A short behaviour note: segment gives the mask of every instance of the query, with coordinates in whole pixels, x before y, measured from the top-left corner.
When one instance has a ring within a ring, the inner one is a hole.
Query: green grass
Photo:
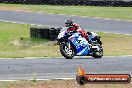
[[[112,18],[125,19],[132,20],[132,7],[99,7],[95,6],[97,7],[93,6],[63,6],[47,5],[29,5],[13,4],[0,4],[0,7],[16,7],[18,9],[30,10],[31,11],[39,12],[39,11],[48,13],[63,14],[75,15],[82,16],[98,17],[110,18]]]
[[[15,58],[20,57],[39,57],[39,56],[43,57],[47,57],[47,56],[51,57],[54,56],[52,55],[57,56],[56,52],[55,51],[57,47],[58,46],[53,46],[55,45],[51,43],[46,39],[41,39],[35,38],[31,39],[29,34],[30,25],[26,25],[18,24],[8,23],[0,22],[0,57],[6,57],[4,58],[11,57]],[[53,53],[50,53],[51,52]]]
[[[98,33],[102,36],[101,37],[103,44],[104,51],[104,55],[111,56],[112,55],[113,56],[128,55],[132,55],[132,43],[131,39],[132,41],[132,36],[118,34],[117,36],[117,34],[107,33]]]
[[[60,52],[59,51],[59,46],[55,44],[57,43],[55,42],[51,42],[45,39],[39,39],[35,38],[31,39],[29,33],[30,35],[29,30],[31,26],[27,24],[18,24],[10,23],[0,22],[0,57],[3,58],[11,58],[11,57],[15,58],[24,57],[56,57],[61,56]],[[110,33],[109,34],[100,32],[99,35],[103,36],[102,37],[104,51],[104,55],[110,56],[113,55],[117,56],[120,55],[132,55],[132,46],[131,48],[132,42],[132,36],[123,35],[119,35]]]

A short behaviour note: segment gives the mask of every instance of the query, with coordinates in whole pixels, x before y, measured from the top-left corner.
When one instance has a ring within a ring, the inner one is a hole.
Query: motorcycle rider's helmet
[[[65,22],[65,26],[68,27],[73,25],[73,21],[72,18],[68,18],[70,19],[66,19]]]

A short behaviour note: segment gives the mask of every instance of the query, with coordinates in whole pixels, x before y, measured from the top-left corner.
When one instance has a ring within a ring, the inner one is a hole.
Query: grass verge
[[[12,57],[10,58],[25,57],[46,57],[59,56],[59,50],[57,53],[56,50],[58,50],[58,46],[54,45],[54,43],[53,42],[49,42],[49,41],[45,39],[41,39],[35,38],[31,39],[29,34],[30,25],[17,24],[9,23],[0,22],[0,56],[1,58],[5,58]]]
[[[30,57],[57,57],[61,56],[61,55],[59,51],[59,46],[55,44],[57,43],[55,42],[51,42],[45,39],[35,39],[37,38],[31,39],[29,34],[30,25],[26,24],[18,24],[10,23],[0,22],[0,57],[3,58],[13,58]],[[116,56],[121,55],[132,55],[132,46],[131,48],[132,42],[132,36],[124,35],[120,35],[109,33],[110,34],[106,33],[99,32],[99,36],[100,34],[102,36],[101,40],[103,41],[104,55],[110,56],[112,55]]]
[[[90,6],[63,6],[47,5],[30,5],[14,4],[0,4],[0,9],[10,9],[25,10],[39,12],[39,11],[47,13],[63,14],[73,15],[84,16],[96,17],[111,18],[125,19],[132,20],[132,7],[106,7]]]
[[[23,81],[9,82],[0,82],[0,88],[131,88],[132,84],[132,83],[128,84],[88,84],[81,86],[77,84],[75,80],[54,80],[50,81],[39,81],[35,82],[29,81]]]

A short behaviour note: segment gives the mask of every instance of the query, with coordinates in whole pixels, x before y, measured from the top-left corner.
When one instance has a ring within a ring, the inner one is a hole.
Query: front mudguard
[[[57,39],[59,45],[64,44],[69,41],[68,40],[66,37],[62,37],[64,38]]]

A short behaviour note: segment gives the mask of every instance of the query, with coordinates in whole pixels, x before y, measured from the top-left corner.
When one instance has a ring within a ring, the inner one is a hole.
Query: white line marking
[[[117,34],[127,35],[131,36],[132,34],[128,34],[118,33],[109,32],[97,31],[97,30],[94,32],[98,32],[109,33],[115,34],[119,35]],[[93,29],[88,29],[91,30]]]
[[[8,81],[6,82],[15,81],[20,81],[18,80],[0,80],[1,81]]]
[[[76,78],[55,78],[53,79],[36,79],[36,81],[42,81],[55,80],[76,80]],[[0,80],[1,81],[7,82],[16,81],[23,81],[21,80]],[[28,80],[32,81],[33,80],[35,79],[27,79]],[[132,79],[132,76],[131,77]],[[25,80],[26,81],[26,78]]]
[[[48,14],[55,15],[63,15],[72,16],[76,16],[82,18],[87,18],[100,19],[108,20],[119,21],[132,22],[132,20],[121,19],[115,18],[109,18],[97,17],[84,16],[73,15],[65,14],[61,14],[57,13],[59,14],[52,13],[48,13],[40,12],[35,12],[38,13]]]
[[[75,80],[75,78],[54,78],[52,79],[36,79],[36,81],[41,81],[54,80]],[[8,82],[13,81],[23,81],[21,80],[0,80],[0,81],[4,81]],[[26,80],[30,80],[31,81],[35,79],[24,79]]]
[[[10,23],[23,24],[27,24],[35,26],[35,25],[38,26],[43,26],[45,25],[40,25],[34,24],[23,22],[12,21],[4,20],[0,20],[0,21]]]
[[[120,56],[102,56],[105,57],[132,57],[132,55],[122,55]]]
[[[52,59],[57,58],[65,58],[63,57],[53,57],[55,58],[51,57],[24,57],[22,58],[0,58],[1,59],[37,59],[35,58],[39,59],[43,59],[54,58]],[[102,56],[105,57],[132,57],[132,55],[122,55],[120,56]],[[83,58],[90,57],[92,56],[76,56],[73,58]]]
[[[119,21],[132,22],[132,20],[123,19],[113,18],[107,18],[101,17],[97,17],[83,16],[74,15],[64,14],[58,14],[60,13],[57,14],[53,13],[39,12],[30,11],[16,10],[10,10],[13,11],[17,11],[15,12],[20,11],[18,12],[22,11],[20,12],[27,12],[31,13],[35,12],[33,13],[46,14],[57,15],[61,15],[72,16],[76,16],[82,18],[87,18],[100,19],[108,20]]]
[[[0,21],[5,22],[15,23],[22,24],[29,24],[35,26],[45,26],[47,25],[41,25],[29,23],[23,22],[11,21],[4,20],[0,20]],[[132,35],[132,34],[127,34],[119,33],[107,32],[103,32],[104,33],[108,33],[119,34],[128,35]],[[96,32],[100,32],[102,31],[94,31]],[[50,27],[52,26],[47,26],[49,27]],[[93,29],[88,29],[91,30]],[[56,26],[56,28],[57,28],[57,27]]]

